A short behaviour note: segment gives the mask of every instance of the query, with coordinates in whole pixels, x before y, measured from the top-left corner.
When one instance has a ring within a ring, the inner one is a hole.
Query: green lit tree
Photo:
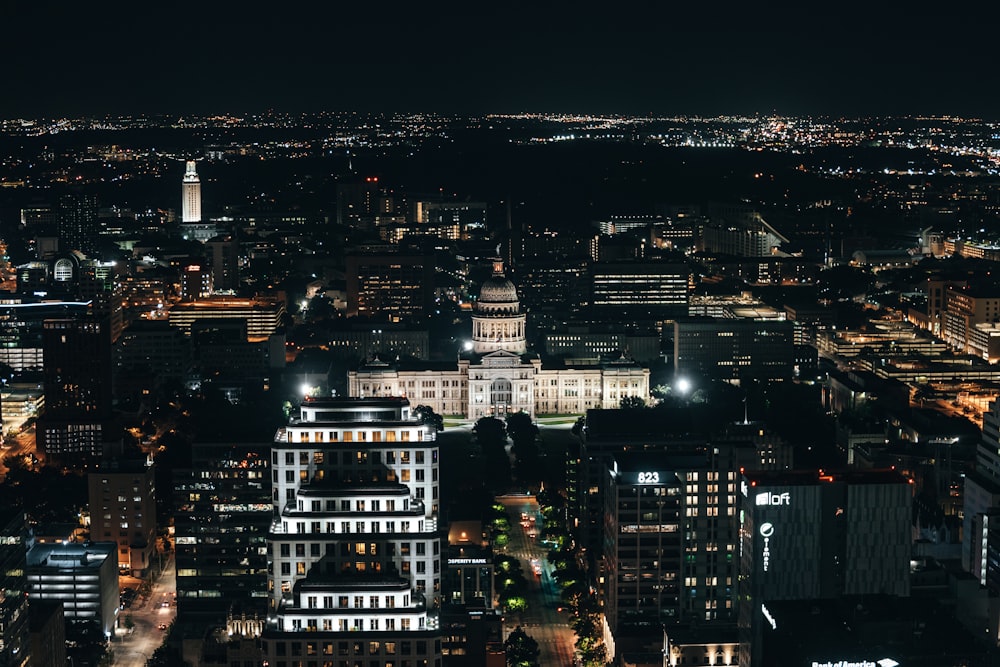
[[[537,641],[525,633],[519,625],[509,636],[504,645],[508,667],[537,667],[540,651]]]

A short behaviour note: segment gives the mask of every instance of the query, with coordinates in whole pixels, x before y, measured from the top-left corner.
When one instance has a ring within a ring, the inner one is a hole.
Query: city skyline
[[[218,3],[189,12],[167,7],[66,7],[57,12],[9,3],[5,12],[19,28],[3,48],[18,65],[6,73],[8,94],[0,105],[0,117],[100,113],[208,113],[337,109],[463,113],[535,111],[660,114],[775,113],[787,114],[947,114],[995,118],[996,94],[983,84],[991,78],[988,42],[950,15],[935,16],[933,24],[918,15],[895,16],[867,8],[861,15],[846,6],[818,21],[720,6],[708,10],[646,6],[616,7],[614,13],[595,3],[573,7],[461,7],[443,3],[430,7],[388,2],[376,8],[354,6],[316,7]]]

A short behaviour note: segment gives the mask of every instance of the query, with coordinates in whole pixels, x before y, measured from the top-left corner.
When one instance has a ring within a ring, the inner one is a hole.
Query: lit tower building
[[[300,664],[294,656],[319,656],[332,661],[334,655],[347,664],[377,664],[381,667],[440,667],[441,639],[437,614],[440,603],[440,539],[438,533],[438,450],[435,430],[411,415],[409,400],[402,398],[305,400],[298,417],[277,432],[272,449],[272,499],[275,517],[268,539],[270,615],[261,639],[267,663],[275,666]]]
[[[182,187],[182,223],[200,222],[202,218],[201,209],[200,179],[196,171],[196,161],[192,160],[186,161],[186,171],[183,178]]]

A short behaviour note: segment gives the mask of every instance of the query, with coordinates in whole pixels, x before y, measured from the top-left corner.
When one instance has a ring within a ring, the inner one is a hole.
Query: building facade
[[[758,654],[763,627],[775,623],[767,603],[786,600],[836,599],[846,596],[875,594],[908,596],[910,591],[912,488],[907,479],[894,470],[868,470],[829,474],[819,471],[766,472],[746,473],[741,480],[740,577],[740,665],[761,665]]]
[[[45,411],[38,421],[37,436],[39,447],[49,457],[62,460],[71,459],[102,458],[120,449],[122,433],[113,416],[112,401],[112,348],[108,321],[95,318],[83,318],[76,320],[46,320],[43,325],[43,377],[45,393]]]
[[[202,217],[201,208],[201,202],[200,179],[197,173],[197,162],[189,159],[186,163],[186,170],[182,180],[182,223],[196,223],[201,222]]]
[[[792,322],[784,321],[726,318],[685,318],[674,322],[674,359],[675,371],[678,375],[693,374],[735,383],[748,379],[771,380],[787,380],[793,377],[795,363]]]
[[[115,627],[119,608],[118,570],[115,542],[94,542],[87,544],[67,542],[46,544],[36,543],[27,552],[27,579],[30,598],[62,603],[67,624],[76,626],[81,633],[104,639],[109,638]]]
[[[117,543],[117,557],[119,570],[144,579],[156,553],[156,515],[154,485],[154,467],[146,464],[145,459],[106,462],[97,471],[88,475],[89,505],[91,520],[91,540]]]
[[[273,667],[292,667],[304,656],[389,667],[438,667],[442,661],[438,613],[441,603],[441,541],[438,532],[439,494],[439,464],[435,430],[412,417],[408,400],[400,398],[306,400],[300,407],[300,416],[278,432],[271,450],[273,522],[268,538],[270,613],[262,638],[265,657]]]
[[[4,667],[22,666],[28,663],[29,656],[27,579],[25,573],[27,545],[27,528],[25,516],[21,510],[5,509],[0,516],[0,581],[3,594],[0,598],[0,664]],[[42,664],[33,660],[31,664]]]
[[[195,442],[192,447],[192,467],[175,471],[174,498],[178,619],[183,624],[222,626],[229,615],[263,618],[267,611],[268,550],[267,539],[272,520],[270,443],[211,443]]]

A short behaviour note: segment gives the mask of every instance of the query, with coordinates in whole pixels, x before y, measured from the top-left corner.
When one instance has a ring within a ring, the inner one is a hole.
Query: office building
[[[190,334],[192,323],[198,320],[213,319],[227,319],[242,320],[246,322],[248,336],[252,339],[266,338],[278,332],[283,326],[283,317],[286,311],[283,300],[263,297],[256,297],[251,299],[217,296],[176,304],[170,309],[168,318],[171,325],[179,328],[186,334]]]
[[[600,311],[623,314],[631,320],[643,320],[669,318],[686,315],[688,306],[688,291],[689,269],[685,264],[649,260],[626,262],[595,262],[590,267],[591,289],[590,305]]]
[[[791,466],[791,449],[756,422],[721,423],[717,409],[692,406],[673,410],[588,410],[580,451],[572,453],[566,470],[569,519],[579,527],[579,537],[590,559],[591,571],[604,578],[598,587],[604,601],[613,650],[650,651],[650,624],[695,625],[718,629],[736,622],[739,531],[737,488],[741,469],[785,470]],[[659,518],[643,512],[641,531],[635,513],[635,493],[651,493],[638,485],[638,472],[657,473],[641,476],[650,489],[666,488],[676,476],[682,486],[678,504],[683,530],[677,534],[673,521],[665,521],[658,532]],[[639,549],[648,540],[680,544],[680,559],[675,570],[667,561],[678,558],[671,548]],[[658,577],[640,576],[665,567]]]
[[[781,245],[788,243],[787,239],[763,218],[761,214],[752,207],[740,204],[709,203],[709,219],[701,228],[701,236],[697,243],[697,249],[701,252],[731,255],[743,257],[765,257],[774,254]]]
[[[191,467],[175,471],[173,496],[177,578],[178,623],[198,629],[225,626],[229,617],[264,618],[268,609],[268,534],[272,520],[270,443],[195,442],[192,447]]]
[[[589,301],[590,289],[587,260],[579,259],[556,260],[534,259],[517,264],[518,282],[522,291],[522,302],[525,308],[531,312],[534,320],[550,315],[555,319],[565,313],[580,312]]]
[[[100,542],[82,543],[65,542],[48,544],[33,544],[26,554],[28,589],[31,601],[60,602],[63,606],[69,635],[86,636],[93,640],[108,639],[114,631],[119,610],[118,568],[115,542]]]
[[[624,397],[649,397],[649,369],[622,355],[609,360],[594,360],[578,365],[543,364],[538,355],[528,353],[526,340],[527,316],[514,285],[505,275],[502,261],[494,260],[492,277],[482,283],[472,320],[472,336],[466,349],[456,349],[457,362],[409,364],[372,359],[348,373],[349,394],[356,397],[405,396],[416,404],[429,406],[441,415],[464,415],[472,420],[487,415],[501,416],[522,411],[532,414],[580,414],[591,408],[617,407]]]
[[[789,321],[775,320],[704,318],[685,318],[676,320],[673,327],[675,374],[716,379],[738,384],[744,380],[787,380],[793,377],[795,362],[793,339],[793,324]]]
[[[604,523],[602,571],[605,583],[605,615],[613,641],[608,643],[611,659],[619,654],[616,648],[626,634],[654,634],[665,624],[678,623],[687,596],[682,596],[682,562],[685,556],[685,537],[693,532],[685,519],[685,473],[676,473],[652,457],[619,455],[615,457],[602,484]],[[724,609],[728,600],[722,595],[721,601]]]
[[[14,371],[43,370],[43,325],[47,319],[76,319],[84,317],[89,311],[88,303],[77,301],[44,300],[40,297],[23,295],[0,296],[0,363],[9,365]]]
[[[154,487],[154,468],[143,459],[133,460],[117,460],[101,463],[97,471],[88,474],[89,507],[91,520],[91,541],[117,542],[117,557],[119,570],[137,578],[144,578],[156,555],[156,513]]]
[[[949,284],[944,306],[943,327],[942,331],[945,341],[960,353],[982,356],[984,351],[989,352],[989,342],[984,346],[983,342],[976,343],[977,325],[1000,323],[1000,287],[961,287]],[[979,333],[979,338],[989,338],[988,329]]]
[[[56,210],[60,248],[66,251],[78,251],[87,256],[93,256],[97,250],[96,243],[99,233],[98,216],[98,203],[96,195],[82,192],[66,192],[59,197]]]
[[[277,432],[271,451],[273,522],[268,539],[270,615],[262,637],[263,650],[270,666],[290,667],[311,655],[321,659],[393,667],[412,666],[440,667],[441,653],[438,614],[441,604],[441,555],[438,528],[439,461],[434,428],[413,418],[406,398],[305,400],[298,417]]]
[[[50,458],[57,460],[75,460],[98,459],[121,451],[122,433],[114,418],[112,407],[112,361],[109,325],[106,320],[83,318],[76,320],[46,320],[43,325],[43,379],[45,394],[45,410],[37,424],[37,441],[40,449]]]
[[[361,225],[367,228],[369,223],[377,214],[394,214],[395,206],[393,198],[381,185],[377,176],[368,176],[361,180],[351,183],[339,183],[336,190],[337,202],[337,224],[346,226]]]
[[[626,329],[624,326],[564,323],[543,334],[546,355],[575,358],[602,357],[609,355],[619,356],[623,354],[641,363],[652,363],[660,359],[662,354],[662,338],[655,330]]]
[[[198,223],[202,221],[200,179],[196,170],[197,162],[189,159],[186,163],[186,169],[182,181],[182,223]]]
[[[820,471],[746,472],[740,482],[741,509],[740,514],[740,665],[761,665],[759,652],[762,630],[775,622],[768,603],[790,600],[838,599],[846,596],[875,595],[909,596],[910,584],[912,488],[907,479],[894,470],[869,470],[832,473]]]
[[[0,583],[2,594],[0,598],[0,665],[7,667],[21,666],[27,664],[29,657],[27,578],[25,577],[27,528],[24,512],[20,509],[6,508],[0,513]],[[31,664],[40,664],[33,659]]]
[[[398,252],[395,248],[375,247],[357,248],[346,255],[347,297],[347,315],[387,319],[394,322],[429,314],[434,295],[434,258],[430,255]]]

